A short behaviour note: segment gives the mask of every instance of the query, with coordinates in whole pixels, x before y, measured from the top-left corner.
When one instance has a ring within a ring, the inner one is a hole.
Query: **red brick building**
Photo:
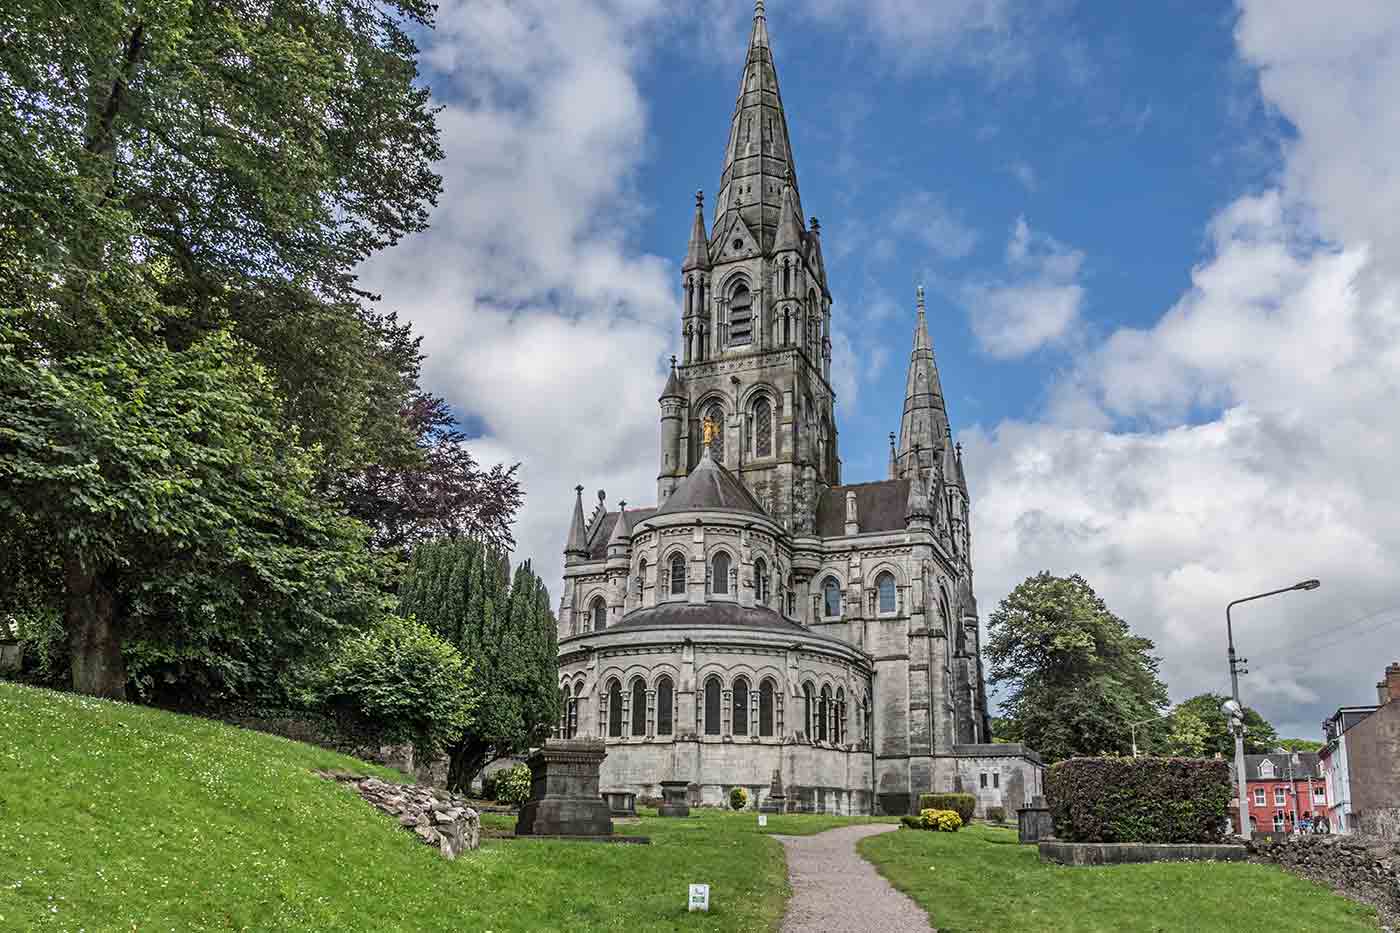
[[[1297,821],[1327,815],[1329,805],[1327,797],[1326,785],[1316,751],[1245,756],[1251,830],[1257,832],[1277,831],[1292,832]],[[1238,833],[1238,800],[1232,801],[1230,812],[1232,825]]]

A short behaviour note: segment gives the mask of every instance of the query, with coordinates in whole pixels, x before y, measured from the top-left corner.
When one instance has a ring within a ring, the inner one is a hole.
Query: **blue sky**
[[[1244,697],[1288,731],[1311,736],[1330,708],[1368,700],[1385,661],[1399,656],[1400,493],[1390,479],[1400,448],[1393,415],[1400,393],[1400,112],[1400,9],[1386,0],[1180,0],[1151,4],[1048,0],[770,0],[768,19],[806,210],[821,217],[837,329],[834,364],[846,480],[878,478],[900,410],[917,283],[928,287],[932,335],[956,433],[967,446],[978,595],[984,621],[1014,583],[1040,570],[1083,573],[1122,617],[1155,639],[1174,698],[1228,686],[1221,645],[1225,601],[1307,577],[1323,578],[1323,590],[1251,606],[1245,630],[1252,671]],[[642,506],[655,498],[657,392],[677,337],[679,275],[696,187],[714,193],[753,7],[744,0],[570,0],[447,0],[423,46],[424,79],[442,104],[445,193],[430,230],[369,263],[364,278],[425,334],[426,380],[461,412],[481,460],[522,461],[528,499],[518,527],[520,551],[554,579],[575,483]],[[1321,634],[1379,611],[1378,624]]]

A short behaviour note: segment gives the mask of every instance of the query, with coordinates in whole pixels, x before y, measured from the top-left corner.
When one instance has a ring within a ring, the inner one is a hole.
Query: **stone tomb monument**
[[[609,836],[614,831],[608,804],[599,793],[599,767],[606,755],[604,741],[600,739],[552,739],[526,759],[532,775],[531,796],[522,808],[516,826],[516,835]]]
[[[761,813],[784,813],[786,809],[786,801],[780,771],[775,768],[771,781],[769,794],[765,801],[758,808]]]
[[[658,817],[688,817],[691,812],[687,801],[687,789],[689,782],[685,781],[661,781],[660,785],[662,789],[664,802],[658,809]]]
[[[1036,796],[1033,800],[1018,811],[1018,841],[1023,844],[1040,842],[1054,839],[1054,824],[1050,809],[1043,796]]]

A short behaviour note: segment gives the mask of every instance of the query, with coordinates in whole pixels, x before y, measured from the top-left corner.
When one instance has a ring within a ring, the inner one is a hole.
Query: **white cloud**
[[[919,241],[937,257],[944,259],[960,259],[971,253],[978,240],[977,231],[964,222],[961,215],[947,206],[942,197],[927,191],[916,191],[900,199],[899,204],[891,210],[883,226],[893,234],[911,237]]]
[[[1029,192],[1036,192],[1038,184],[1036,175],[1032,166],[1025,161],[1017,160],[1008,165],[1008,170],[1017,181]]]
[[[1236,611],[1236,635],[1250,663],[1243,696],[1287,731],[1316,737],[1318,720],[1337,705],[1369,702],[1382,667],[1396,656],[1395,612],[1327,635],[1330,630],[1400,604],[1393,569],[1400,560],[1400,489],[1392,479],[1400,448],[1395,416],[1400,397],[1400,169],[1391,156],[1400,142],[1400,113],[1389,103],[1400,77],[1400,9],[1383,2],[1348,4],[1345,15],[1307,0],[1266,3],[1244,0],[1235,34],[1243,60],[1258,69],[1262,96],[1293,123],[1298,135],[1284,150],[1284,170],[1277,188],[1241,197],[1214,218],[1207,231],[1210,255],[1192,271],[1191,287],[1151,328],[1120,330],[1081,356],[1055,388],[1049,419],[966,432],[980,591],[991,605],[1022,577],[1042,569],[1085,574],[1114,609],[1155,640],[1176,698],[1205,690],[1227,691],[1222,610],[1229,600],[1317,576],[1323,589],[1249,604]]]
[[[1085,254],[1068,247],[1046,234],[1033,231],[1023,216],[1014,225],[1006,250],[1006,268],[1004,277],[967,282],[961,290],[961,298],[970,315],[973,332],[986,352],[998,358],[1017,358],[1064,339],[1078,321],[1085,294],[1079,280]]]
[[[646,109],[632,72],[645,51],[632,44],[665,11],[659,0],[574,3],[457,1],[440,7],[438,31],[426,38],[425,60],[436,74],[434,94],[450,103],[439,117],[447,159],[440,167],[446,185],[430,231],[377,258],[364,269],[365,284],[414,321],[430,353],[424,370],[427,385],[485,424],[485,434],[471,444],[481,462],[521,461],[527,500],[516,529],[519,557],[531,557],[556,597],[574,484],[608,488],[610,504],[623,497],[640,506],[654,499],[657,406],[665,355],[674,348],[679,299],[674,261],[638,252],[629,239],[643,208],[632,181],[646,148]]]

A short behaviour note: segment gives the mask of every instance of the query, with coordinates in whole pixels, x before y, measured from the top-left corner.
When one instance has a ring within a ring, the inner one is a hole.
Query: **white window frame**
[[[1255,788],[1254,793],[1254,806],[1262,807],[1266,805],[1266,791],[1262,788]]]

